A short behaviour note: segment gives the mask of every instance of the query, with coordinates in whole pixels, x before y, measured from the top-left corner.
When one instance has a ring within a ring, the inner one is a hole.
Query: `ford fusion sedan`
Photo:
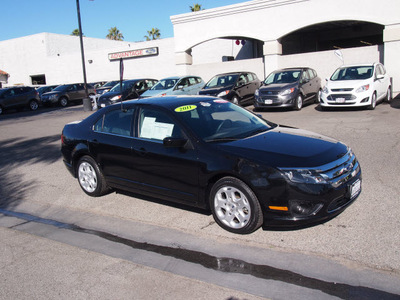
[[[321,80],[317,75],[316,71],[310,68],[288,68],[286,69],[278,70],[273,72],[267,76],[262,85],[255,93],[254,106],[255,110],[265,108],[288,107],[299,110],[307,103],[319,103],[319,96],[321,92]]]
[[[232,73],[226,73],[217,75],[210,79],[204,87],[199,93],[199,95],[203,95],[220,97],[222,99],[228,100],[235,104],[240,105],[250,104],[254,97],[256,90],[260,87],[261,83],[256,74],[249,72],[234,72]]]
[[[320,100],[321,109],[328,109],[334,107],[366,107],[373,110],[378,102],[385,100],[390,103],[391,99],[391,85],[390,78],[386,71],[384,66],[380,63],[376,63],[372,64],[363,64],[347,66],[343,66],[337,69],[330,78],[323,89]]]
[[[200,89],[204,86],[204,82],[201,77],[193,76],[177,76],[165,78],[161,80],[154,86],[146,92],[142,94],[141,98],[153,97],[157,96],[176,95],[196,95]]]
[[[84,192],[91,196],[100,196],[112,190],[123,190],[210,210],[217,224],[229,231],[240,234],[248,234],[263,226],[298,226],[325,221],[340,213],[358,197],[361,191],[361,168],[353,151],[346,145],[333,139],[300,129],[274,124],[226,100],[213,97],[172,96],[156,98],[149,98],[125,102],[121,105],[111,105],[98,111],[81,121],[65,125],[61,135],[63,161]]]
[[[101,95],[97,101],[98,108],[104,107],[118,102],[132,99],[136,99],[140,97],[144,93],[154,86],[158,81],[154,79],[145,78],[141,79],[124,80],[122,83],[122,90],[119,82],[109,91]]]

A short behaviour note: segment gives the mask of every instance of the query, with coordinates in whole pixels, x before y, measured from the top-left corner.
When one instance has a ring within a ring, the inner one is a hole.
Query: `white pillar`
[[[265,41],[264,44],[263,48],[264,58],[264,66],[265,76],[266,76],[273,71],[277,69],[279,69],[279,59],[282,54],[282,47],[281,43],[277,40],[274,40],[270,41]]]
[[[389,76],[393,78],[393,84],[392,89],[394,98],[400,91],[400,61],[399,57],[400,49],[400,25],[386,25],[383,33],[384,49],[384,63]]]

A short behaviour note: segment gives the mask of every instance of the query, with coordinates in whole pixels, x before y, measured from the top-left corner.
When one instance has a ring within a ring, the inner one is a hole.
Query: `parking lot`
[[[391,272],[400,276],[400,222],[399,187],[400,177],[398,173],[400,168],[400,99],[395,99],[389,104],[379,104],[375,110],[344,110],[322,111],[314,104],[305,107],[300,111],[286,110],[282,109],[257,112],[270,121],[314,131],[339,140],[350,146],[357,156],[362,168],[363,182],[361,196],[339,216],[321,225],[299,230],[277,231],[261,229],[250,235],[235,235],[221,229],[214,221],[210,214],[159,201],[151,200],[136,196],[114,193],[98,198],[87,197],[81,190],[76,180],[71,177],[63,164],[60,152],[60,134],[64,124],[84,118],[92,112],[84,112],[81,105],[64,108],[43,108],[35,112],[8,113],[0,117],[0,196],[2,208],[9,210],[28,213],[44,218],[75,222],[74,215],[85,214],[107,218],[116,218],[175,230],[206,240],[211,244],[215,241],[253,246],[285,253],[300,253],[329,259],[358,268],[368,267]],[[118,232],[118,227],[111,230]]]

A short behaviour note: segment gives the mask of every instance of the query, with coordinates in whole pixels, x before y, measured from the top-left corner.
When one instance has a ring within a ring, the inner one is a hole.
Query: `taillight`
[[[65,144],[65,138],[63,134],[61,134],[61,143],[64,144]]]

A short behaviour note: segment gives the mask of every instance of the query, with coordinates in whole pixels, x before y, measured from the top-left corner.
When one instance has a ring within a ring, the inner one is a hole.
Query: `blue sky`
[[[244,2],[243,0],[203,0],[199,1],[191,0],[155,0],[151,1],[117,0],[79,0],[83,34],[88,37],[105,38],[110,27],[117,27],[123,35],[125,41],[137,42],[145,40],[144,36],[147,35],[147,31],[154,27],[160,30],[161,38],[173,37],[173,27],[170,20],[170,15],[176,15],[190,12],[190,7],[197,3],[201,5],[203,9],[207,9]],[[70,35],[73,30],[78,28],[76,0],[1,0],[1,11],[2,29],[0,33],[0,41],[45,32]]]

